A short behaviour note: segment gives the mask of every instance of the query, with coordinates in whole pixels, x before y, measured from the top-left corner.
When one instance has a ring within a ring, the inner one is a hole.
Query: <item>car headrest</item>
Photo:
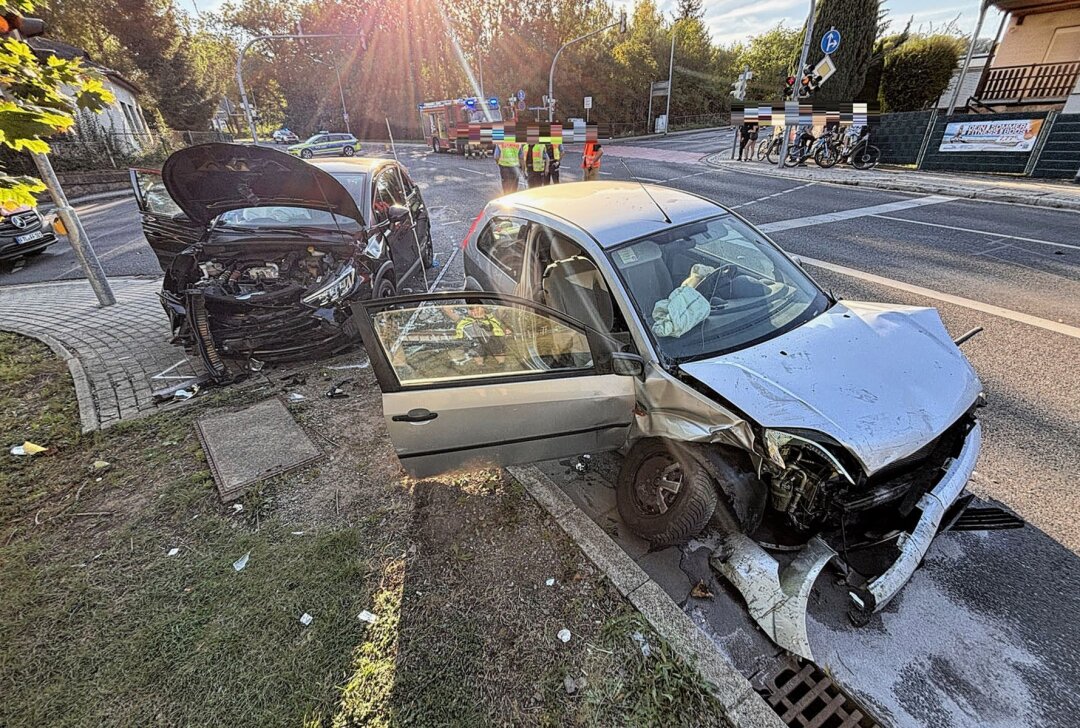
[[[580,255],[583,253],[582,249],[576,244],[562,236],[556,234],[551,241],[550,248],[552,261],[556,261],[565,259]]]

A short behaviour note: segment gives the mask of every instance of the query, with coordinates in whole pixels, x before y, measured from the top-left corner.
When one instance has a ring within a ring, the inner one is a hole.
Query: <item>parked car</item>
[[[840,301],[817,284],[797,263],[749,223],[715,201],[666,187],[625,182],[591,182],[542,187],[497,198],[474,220],[463,244],[466,292],[415,295],[354,305],[355,316],[382,391],[386,422],[402,465],[417,477],[480,463],[510,464],[618,449],[626,453],[616,485],[617,511],[631,529],[654,544],[681,544],[710,525],[723,536],[713,564],[743,593],[754,618],[779,645],[810,658],[804,610],[814,580],[827,561],[836,558],[846,572],[855,617],[863,619],[888,603],[915,571],[936,533],[957,519],[971,499],[964,491],[980,451],[982,388],[974,371],[932,308]],[[890,549],[883,570],[861,575],[856,555],[882,542]],[[798,552],[784,569],[766,548]]]
[[[306,159],[310,159],[315,156],[340,156],[351,157],[361,150],[361,144],[353,134],[320,132],[301,143],[288,147],[288,152]]]
[[[0,213],[0,262],[41,254],[47,247],[56,243],[57,239],[50,226],[37,210],[25,207],[14,211]]]
[[[283,128],[272,132],[272,138],[275,143],[284,144],[295,144],[300,141],[298,136],[293,132],[287,128]]]
[[[341,350],[351,345],[348,326],[350,301],[394,295],[399,285],[433,260],[429,217],[422,196],[405,169],[392,160],[359,158],[308,163],[271,148],[215,143],[185,148],[168,157],[161,171],[131,169],[131,179],[141,213],[143,231],[165,274],[161,299],[177,341],[198,353],[214,380],[228,380],[242,372],[244,364],[301,359]]]

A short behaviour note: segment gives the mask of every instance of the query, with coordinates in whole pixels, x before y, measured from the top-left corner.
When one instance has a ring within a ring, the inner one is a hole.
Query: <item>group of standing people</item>
[[[751,161],[754,159],[756,142],[758,138],[759,125],[755,123],[745,122],[739,126],[739,138],[738,161]]]
[[[494,156],[499,169],[503,193],[507,194],[518,191],[519,172],[524,170],[528,188],[559,183],[562,154],[562,144],[552,142],[540,142],[529,144],[502,141],[495,143]],[[588,142],[585,146],[582,163],[583,177],[586,181],[594,180],[598,177],[600,166],[600,159],[603,154],[600,143]]]

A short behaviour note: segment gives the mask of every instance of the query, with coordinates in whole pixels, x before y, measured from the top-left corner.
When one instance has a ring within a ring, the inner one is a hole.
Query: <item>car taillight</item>
[[[462,249],[467,248],[468,242],[475,230],[483,215],[483,209],[476,217],[472,223],[462,243]]]

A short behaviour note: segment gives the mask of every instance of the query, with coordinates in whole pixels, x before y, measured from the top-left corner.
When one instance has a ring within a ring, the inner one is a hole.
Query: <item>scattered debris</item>
[[[291,532],[291,535],[297,536],[301,536],[305,535],[305,531],[301,530],[299,531],[295,531]]]
[[[705,586],[704,582],[699,580],[699,581],[693,588],[690,593],[690,596],[701,599],[711,599],[715,595]]]
[[[553,577],[546,579],[545,584],[546,586],[550,587],[555,585],[555,579],[556,578]]]
[[[313,621],[314,617],[306,612],[300,617],[300,622],[305,626],[309,626]]]
[[[378,616],[366,610],[364,610],[358,615],[358,619],[369,624],[374,624],[378,621]]]
[[[102,470],[110,467],[111,463],[107,461],[98,459],[100,460],[95,460],[92,464],[93,470]]]
[[[189,389],[179,389],[174,392],[173,397],[176,400],[187,400],[193,398],[198,393],[199,389],[198,385],[194,385]]]
[[[364,360],[364,361],[352,364],[339,365],[327,366],[327,369],[334,370],[364,369],[370,366],[370,360]]]
[[[180,551],[179,547],[174,547],[168,551],[167,556],[172,557],[178,555],[179,551]]]
[[[344,386],[353,382],[351,378],[345,379],[335,384],[326,392],[326,396],[332,399],[349,397],[348,393],[344,390]]]
[[[296,374],[281,380],[288,386],[301,386],[306,384],[307,380],[306,376],[303,376]]]
[[[209,377],[204,375],[188,378],[164,388],[152,391],[152,397],[155,404],[178,399],[189,399],[210,381]],[[188,396],[178,396],[178,392],[184,392]]]
[[[250,371],[254,372],[258,372],[262,370],[265,366],[265,362],[254,358],[250,358],[248,362],[248,367]]]
[[[575,679],[569,674],[564,677],[564,689],[568,695],[572,695],[584,689],[587,685],[587,680],[583,675]]]
[[[288,400],[291,402],[298,402],[302,401],[306,399],[306,397],[299,393],[293,392],[288,394]]]
[[[651,654],[651,649],[647,640],[641,632],[634,632],[631,636],[634,641],[638,644],[644,657],[648,658]]]
[[[243,556],[233,563],[234,570],[238,572],[244,569],[248,563],[250,555],[250,551],[243,555]]]
[[[572,462],[573,469],[579,473],[583,473],[587,471],[589,465],[581,458],[575,458]]]
[[[10,451],[12,455],[21,456],[37,454],[49,449],[28,441],[24,441],[22,445],[12,447]]]
[[[558,639],[564,643],[568,643],[571,638],[571,633],[568,629],[564,628],[557,633]]]
[[[232,509],[235,513],[239,513],[243,511],[244,507],[242,503],[237,503],[233,504]]]

